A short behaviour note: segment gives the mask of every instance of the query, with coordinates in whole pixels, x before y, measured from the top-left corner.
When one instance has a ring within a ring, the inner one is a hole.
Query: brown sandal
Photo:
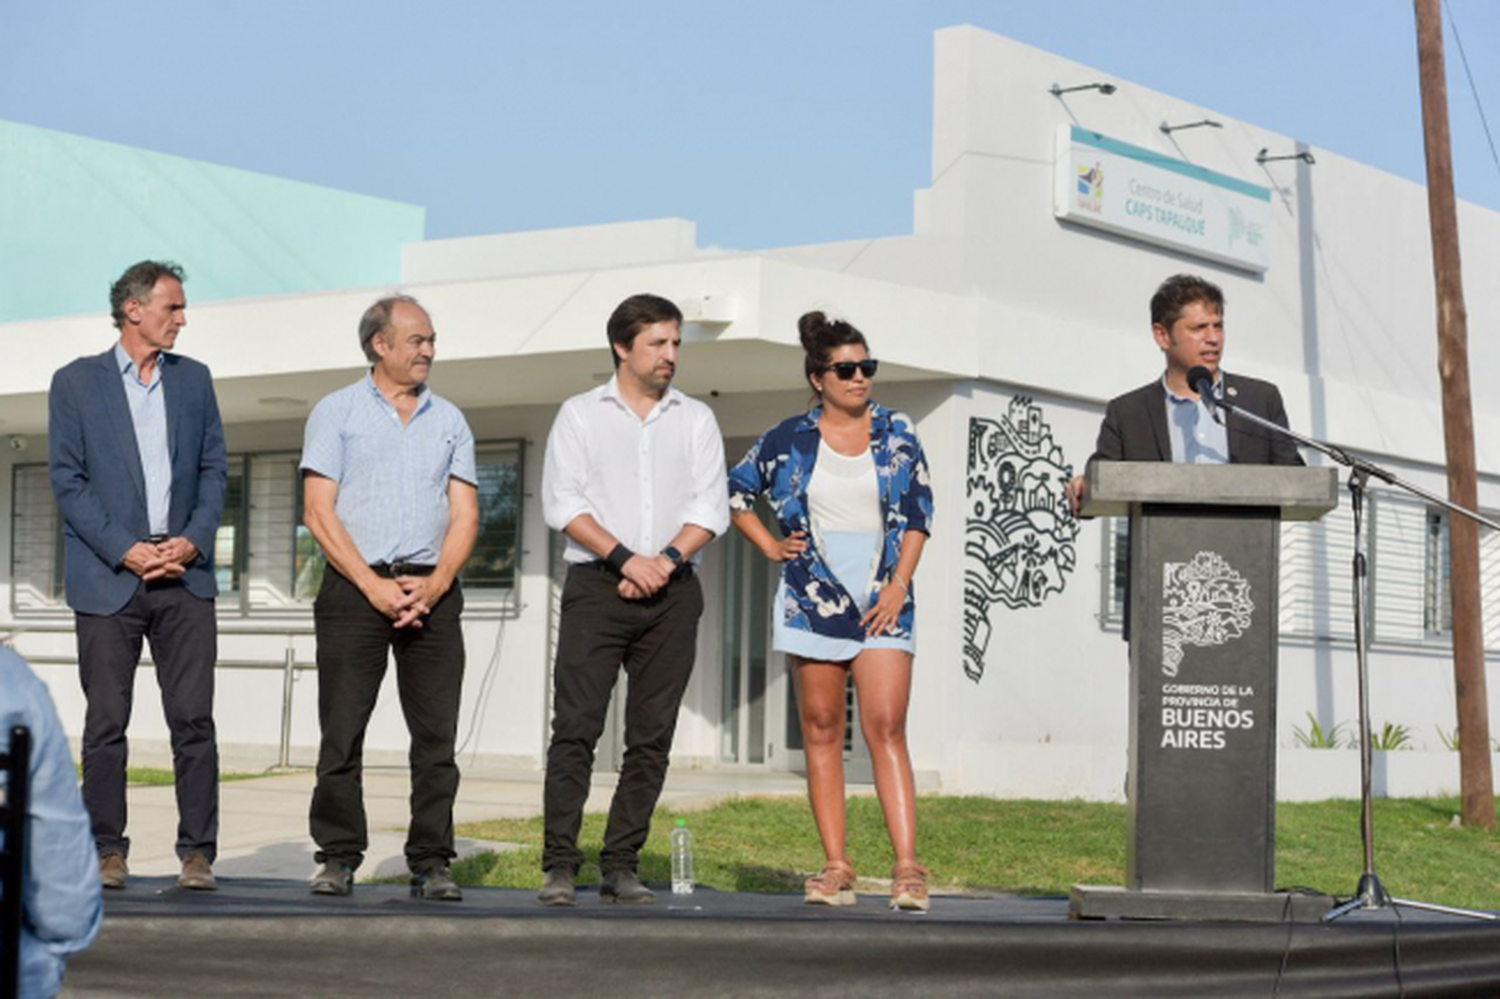
[[[892,885],[890,905],[892,909],[915,911],[930,911],[930,903],[928,887],[929,870],[914,862],[895,865],[892,875]]]
[[[827,861],[821,873],[805,880],[805,904],[841,906],[855,905],[856,901],[854,890],[856,875],[852,865],[846,860]]]

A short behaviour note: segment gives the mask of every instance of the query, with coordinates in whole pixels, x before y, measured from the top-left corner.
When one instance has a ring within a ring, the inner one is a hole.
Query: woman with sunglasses
[[[929,531],[933,508],[925,458],[910,418],[871,401],[870,392],[878,366],[863,335],[850,324],[812,311],[798,320],[807,378],[818,398],[810,412],[792,417],[766,432],[729,476],[733,524],[767,557],[783,565],[775,606],[774,648],[791,656],[808,770],[809,796],[827,860],[821,872],[804,885],[809,904],[853,905],[856,874],[846,855],[846,822],[843,760],[846,679],[852,673],[860,707],[861,726],[872,756],[876,787],[895,855],[891,900],[892,908],[928,910],[927,870],[916,862],[915,788],[905,733],[914,648],[912,578]],[[752,509],[763,495],[774,512],[783,537],[776,539]]]

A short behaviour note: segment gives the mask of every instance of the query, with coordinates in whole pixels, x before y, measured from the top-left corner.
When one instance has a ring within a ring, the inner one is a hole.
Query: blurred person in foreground
[[[99,933],[103,912],[94,841],[89,816],[82,803],[73,759],[47,688],[15,652],[0,646],[0,746],[9,751],[10,730],[16,725],[30,729],[31,747],[27,840],[22,904],[20,997],[54,997],[61,989],[67,957],[87,948]]]

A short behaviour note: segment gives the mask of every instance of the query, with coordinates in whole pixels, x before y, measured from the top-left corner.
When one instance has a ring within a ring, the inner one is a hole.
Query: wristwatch
[[[676,566],[680,567],[683,563],[684,559],[682,554],[675,546],[669,545],[661,550],[660,554],[664,556]]]

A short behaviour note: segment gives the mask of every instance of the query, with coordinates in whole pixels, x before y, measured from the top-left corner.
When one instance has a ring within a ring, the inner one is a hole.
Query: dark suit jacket
[[[1095,452],[1090,460],[1172,462],[1172,452],[1165,411],[1165,392],[1161,379],[1109,401],[1099,434]],[[1304,465],[1294,442],[1230,413],[1226,423],[1230,462],[1235,464]],[[1279,390],[1272,383],[1224,372],[1225,401],[1284,426],[1289,426]]]
[[[101,355],[77,359],[55,373],[49,395],[49,466],[53,491],[64,519],[65,589],[68,604],[80,613],[105,615],[117,613],[133,596],[140,578],[121,564],[127,550],[150,534],[142,465],[122,378],[112,348]],[[210,370],[197,361],[164,352],[160,359],[172,476],[168,529],[171,535],[185,537],[197,547],[201,555],[185,572],[182,583],[197,597],[210,600],[218,593],[212,565],[215,538],[227,490],[227,451]]]

